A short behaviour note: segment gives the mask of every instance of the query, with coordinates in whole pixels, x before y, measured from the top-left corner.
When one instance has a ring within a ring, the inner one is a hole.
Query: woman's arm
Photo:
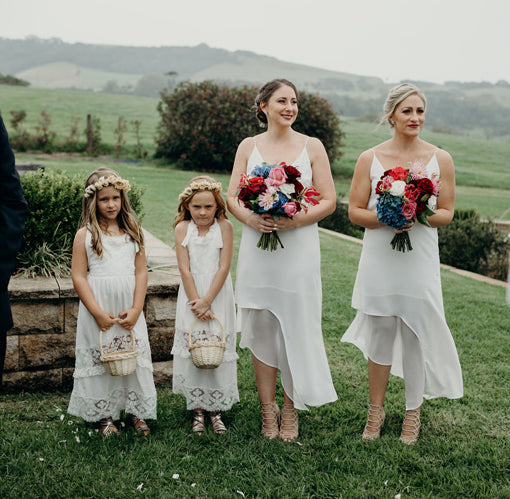
[[[309,207],[307,211],[302,210],[291,219],[287,217],[281,217],[276,224],[278,230],[284,230],[296,228],[316,223],[324,218],[334,212],[336,205],[336,194],[329,161],[326,151],[321,141],[315,138],[311,138],[307,145],[308,152],[312,167],[312,181],[313,187],[321,194],[318,198],[319,204]]]
[[[146,263],[146,256],[144,250],[140,250],[135,257],[135,287],[132,306],[131,308],[124,310],[119,314],[119,319],[118,324],[125,329],[130,330],[134,327],[139,317],[143,310],[147,288],[148,274]]]
[[[210,310],[212,303],[222,288],[230,271],[233,252],[233,226],[228,220],[222,219],[219,223],[222,234],[223,243],[223,247],[220,251],[219,267],[205,296],[199,298],[191,301],[191,308],[197,317],[205,319],[212,318],[212,314],[207,314]]]
[[[84,227],[79,229],[74,239],[72,259],[71,273],[73,284],[79,298],[96,321],[100,329],[108,329],[115,324],[115,319],[112,314],[102,309],[97,302],[94,296],[87,279],[88,262],[85,245],[87,229]]]
[[[441,227],[449,224],[453,218],[454,214],[455,198],[455,173],[453,161],[449,153],[443,150],[438,150],[436,154],[440,169],[440,189],[437,201],[437,208],[434,214],[426,218],[432,227]]]
[[[356,164],[351,184],[349,199],[349,206],[348,210],[350,219],[352,223],[359,225],[368,229],[373,229],[386,225],[377,220],[377,213],[367,209],[367,207],[371,192],[370,170],[373,159],[373,151],[365,151],[360,155]]]
[[[240,144],[236,153],[234,164],[227,194],[227,206],[230,212],[242,223],[262,233],[268,233],[275,230],[274,223],[272,217],[258,215],[241,205],[236,195],[240,181],[241,174],[246,172],[248,160],[254,146],[253,139],[246,137]]]

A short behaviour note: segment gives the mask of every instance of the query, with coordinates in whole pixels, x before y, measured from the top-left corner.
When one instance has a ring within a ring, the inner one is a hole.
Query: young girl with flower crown
[[[193,411],[192,431],[201,436],[205,431],[205,412],[207,412],[214,432],[221,435],[227,429],[219,411],[228,409],[239,400],[237,381],[235,319],[235,310],[232,281],[229,273],[233,251],[233,226],[227,219],[225,204],[221,196],[222,185],[209,176],[200,176],[192,179],[179,197],[178,212],[174,221],[176,254],[181,278],[177,301],[175,335],[172,352],[174,356],[173,371],[173,391],[186,397],[187,409]],[[219,319],[225,330],[226,348],[222,364],[214,369],[199,369],[193,365],[188,349],[189,331],[192,325],[192,343],[205,340],[219,341],[223,338]]]
[[[78,231],[74,240],[72,262],[72,278],[74,287],[80,299],[76,335],[76,361],[73,387],[68,412],[90,422],[98,422],[101,433],[106,436],[120,433],[113,421],[119,419],[121,409],[129,413],[131,424],[140,435],[148,435],[150,431],[145,419],[156,419],[156,392],[153,379],[150,347],[145,320],[142,312],[147,286],[147,273],[143,234],[140,223],[129,204],[127,193],[130,189],[129,181],[123,179],[113,169],[99,168],[88,177],[85,186],[82,209],[82,226]],[[102,345],[105,352],[131,349],[131,330],[134,336],[137,352],[137,365],[134,373],[124,376],[112,376],[107,373],[100,357],[101,352],[99,343],[100,331],[102,331]]]

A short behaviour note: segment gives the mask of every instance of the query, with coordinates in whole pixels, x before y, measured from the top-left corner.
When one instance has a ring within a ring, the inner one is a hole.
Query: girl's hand
[[[211,306],[209,302],[203,298],[198,298],[189,302],[191,309],[195,316],[203,320],[207,320],[204,318],[209,311],[210,313],[210,306]]]
[[[211,310],[209,310],[201,317],[199,318],[203,321],[206,321],[213,320],[215,317]]]
[[[111,314],[102,310],[94,317],[98,326],[100,330],[104,332],[111,328],[116,322],[116,321],[115,317]]]
[[[141,312],[133,308],[131,308],[120,312],[119,317],[118,324],[122,327],[127,330],[132,330],[136,323],[139,317]]]

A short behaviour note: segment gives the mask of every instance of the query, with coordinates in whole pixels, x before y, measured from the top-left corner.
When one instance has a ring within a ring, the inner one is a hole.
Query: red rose
[[[293,183],[293,181],[302,176],[298,169],[290,165],[284,164],[286,163],[282,163],[279,165],[283,167],[288,178],[288,182]]]
[[[262,177],[253,177],[249,179],[249,184],[244,187],[254,194],[259,194],[263,192],[267,189],[267,187],[265,183],[265,179]]]
[[[396,180],[406,181],[407,177],[408,177],[409,171],[401,167],[397,167],[393,169],[386,172],[385,171],[385,175],[388,174],[390,175]]]
[[[295,191],[297,195],[298,194],[300,193],[304,190],[304,186],[297,180],[293,180],[293,181],[289,183],[293,183],[295,187]]]
[[[423,193],[430,195],[432,194],[434,189],[434,185],[430,179],[426,178],[422,178],[417,181],[417,186],[419,190],[422,194]]]
[[[424,211],[426,207],[426,203],[418,200],[416,210],[416,214],[417,216],[421,215]]]
[[[415,185],[411,184],[407,184],[405,188],[405,192],[404,196],[407,198],[409,202],[413,202],[417,200],[419,193]]]

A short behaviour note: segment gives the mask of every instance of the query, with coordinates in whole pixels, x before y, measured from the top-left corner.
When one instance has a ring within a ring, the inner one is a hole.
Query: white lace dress
[[[261,234],[244,224],[239,252],[236,279],[236,299],[238,306],[238,329],[242,331],[241,347],[248,347],[256,357],[265,364],[280,369],[283,389],[293,401],[296,409],[305,409],[309,406],[319,406],[337,399],[330,372],[324,345],[321,326],[322,302],[320,246],[317,223],[296,229],[278,232],[284,247],[271,252],[256,247]],[[305,186],[312,186],[312,168],[305,144],[300,156],[291,164],[301,172],[301,183]],[[264,162],[256,143],[247,165],[247,173]]]
[[[155,419],[157,397],[154,382],[150,348],[144,314],[141,314],[133,330],[138,353],[136,370],[133,374],[125,376],[112,376],[107,373],[100,359],[99,338],[99,328],[94,318],[80,300],[78,316],[76,340],[76,358],[74,375],[74,385],[68,409],[69,413],[90,422],[96,422],[103,418],[111,417],[115,420],[119,419],[122,410],[144,419]],[[102,309],[117,317],[119,313],[132,306],[135,286],[134,263],[138,245],[130,240],[127,235],[113,237],[102,235],[103,253],[102,260],[91,248],[91,233],[87,232],[85,245],[87,254],[89,271],[87,279],[96,300]],[[131,333],[117,324],[103,334],[103,346],[106,351],[114,351],[131,348]]]
[[[424,366],[425,378],[423,393],[419,396],[428,399],[437,397],[460,398],[464,392],[461,369],[453,338],[445,320],[443,305],[437,229],[417,223],[409,233],[413,250],[405,253],[391,249],[390,242],[394,235],[393,229],[386,227],[365,230],[362,252],[352,298],[352,307],[357,309],[356,317],[342,338],[343,342],[353,343],[363,352],[366,358],[371,357],[376,363],[391,365],[391,373],[404,378],[403,358],[404,352],[401,330],[397,330],[390,359],[379,361],[380,353],[372,350],[378,332],[373,330],[369,316],[396,317],[402,319],[418,340],[418,351],[409,353],[423,358],[416,365]],[[385,169],[374,154],[370,172],[372,189],[367,208],[376,212],[377,195],[374,189]],[[441,173],[435,154],[426,167],[427,176]]]
[[[211,310],[224,326],[226,338],[226,348],[222,364],[214,369],[199,369],[192,363],[188,348],[189,329],[196,318],[188,304],[188,299],[181,280],[177,301],[175,335],[172,351],[173,357],[173,392],[186,396],[187,410],[200,409],[213,412],[230,409],[233,404],[239,401],[237,382],[237,363],[235,321],[235,308],[231,276],[228,274],[227,278],[211,306]],[[190,220],[185,238],[181,245],[188,248],[191,272],[199,296],[203,297],[209,289],[219,267],[220,250],[223,246],[221,229],[216,219],[205,236],[199,237],[196,223]],[[216,341],[222,338],[221,328],[217,321],[199,321],[195,323],[192,333],[192,342],[208,340]]]

